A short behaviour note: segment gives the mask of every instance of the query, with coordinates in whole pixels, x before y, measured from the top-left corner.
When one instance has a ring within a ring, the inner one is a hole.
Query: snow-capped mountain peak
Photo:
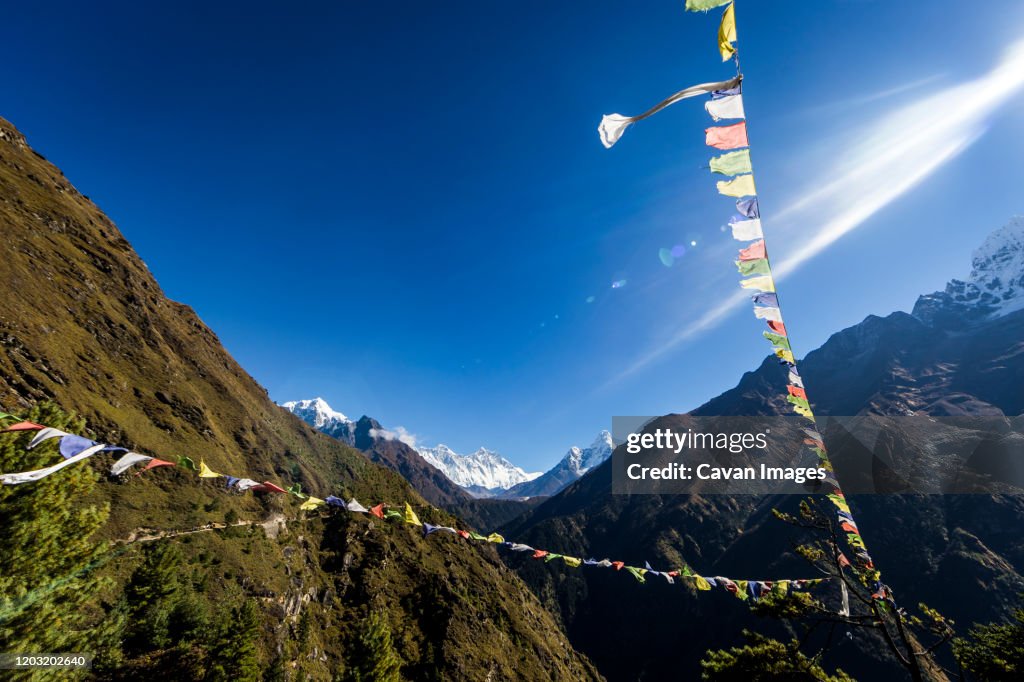
[[[344,414],[331,408],[329,404],[319,396],[313,399],[284,402],[280,406],[291,412],[308,424],[316,429],[329,435],[352,444],[355,423]]]
[[[1002,316],[1024,308],[1024,216],[1015,216],[1007,224],[991,233],[973,254],[971,271],[966,280],[952,279],[944,290],[919,297],[913,311],[915,316],[926,321],[940,320],[947,314],[952,313],[974,319],[985,319]]]
[[[497,453],[482,447],[470,455],[459,454],[443,443],[435,447],[418,447],[417,450],[426,461],[439,469],[455,483],[465,488],[480,488],[488,490],[499,489],[503,490],[519,483],[532,480],[540,476],[542,472],[528,473],[513,464]]]

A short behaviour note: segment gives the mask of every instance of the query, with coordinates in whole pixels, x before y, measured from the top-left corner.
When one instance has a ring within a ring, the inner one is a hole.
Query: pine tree
[[[743,634],[749,643],[741,647],[734,647],[727,650],[708,651],[701,663],[703,680],[711,682],[747,682],[759,680],[803,680],[825,682],[853,682],[853,679],[840,670],[830,676],[816,660],[809,658],[799,650],[799,642],[795,639],[788,644],[745,630]]]
[[[88,463],[79,463],[39,481],[13,486],[0,486],[0,512],[4,520],[0,527],[0,651],[35,652],[59,652],[96,651],[90,633],[91,624],[102,615],[94,596],[107,584],[94,571],[111,558],[107,543],[94,540],[92,536],[106,521],[109,506],[85,503],[98,478]],[[62,460],[53,439],[31,450],[25,448],[34,432],[23,434],[0,434],[0,472],[27,471],[51,465]],[[84,427],[82,420],[69,417],[50,402],[30,410],[27,419],[74,433],[81,433]]]
[[[350,674],[355,682],[399,682],[401,678],[400,673],[401,661],[394,647],[390,627],[383,612],[374,611],[364,620],[358,643],[357,654]]]
[[[179,589],[178,573],[182,560],[180,551],[174,544],[157,544],[149,546],[143,563],[134,571],[125,591],[129,607],[128,645],[131,650],[140,652],[163,648],[171,645],[172,615],[177,605]]]
[[[256,682],[262,679],[262,669],[259,658],[259,642],[262,618],[260,609],[255,599],[249,597],[240,607],[233,609],[220,625],[220,636],[214,648],[206,679],[212,682]]]
[[[979,679],[989,681],[1005,681],[1020,680],[1024,675],[1024,608],[1018,608],[1013,611],[1012,621],[1004,623],[976,624],[971,628],[966,639],[956,639],[953,646],[954,654],[961,666]]]

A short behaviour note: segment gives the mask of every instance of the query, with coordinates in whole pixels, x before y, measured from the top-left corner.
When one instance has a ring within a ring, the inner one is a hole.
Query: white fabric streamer
[[[776,307],[761,307],[755,306],[754,309],[755,318],[769,320],[777,322],[782,322],[782,318],[780,309]]]
[[[110,476],[118,476],[132,466],[143,461],[149,461],[154,458],[132,452],[128,452],[113,464],[110,471]]]
[[[62,437],[71,434],[55,428],[47,427],[38,432],[37,434],[26,447],[28,449],[32,449],[43,442],[50,439]]]
[[[629,117],[617,113],[604,116],[598,129],[602,143],[607,148],[611,148],[621,137],[627,127],[636,122],[652,115],[678,101],[719,90],[729,89],[739,85],[741,78],[737,77],[728,81],[699,84],[684,89],[672,95],[640,115]]]
[[[742,99],[742,95],[738,94],[716,99],[712,99],[705,104],[705,109],[715,122],[725,119],[741,119],[745,118],[745,114]]]
[[[81,452],[50,467],[32,471],[0,475],[0,484],[9,485],[15,485],[23,483],[37,481],[48,476],[65,467],[83,460],[101,451],[107,446],[104,444],[98,444]]]

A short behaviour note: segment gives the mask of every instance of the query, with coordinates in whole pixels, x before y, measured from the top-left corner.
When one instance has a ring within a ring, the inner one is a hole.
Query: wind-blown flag
[[[766,257],[754,260],[739,260],[735,261],[738,270],[741,275],[745,276],[757,274],[770,274],[771,272],[769,263]]]
[[[787,337],[767,331],[763,332],[763,336],[777,348],[783,348],[787,350],[791,350],[790,342]]]
[[[413,510],[408,502],[406,502],[405,507],[404,522],[414,525],[421,526],[422,523],[416,514]]]
[[[718,44],[720,52],[722,56],[722,61],[726,61],[735,54],[736,50],[732,43],[737,41],[737,35],[735,19],[735,5],[730,3],[723,13],[718,34]]]
[[[325,500],[311,496],[309,496],[300,506],[300,510],[314,510],[318,507],[326,504]]]
[[[719,193],[726,196],[739,197],[756,195],[756,191],[753,174],[747,174],[738,176],[728,181],[717,181],[716,186]]]
[[[774,292],[775,290],[774,282],[771,276],[765,275],[749,278],[744,280],[740,280],[740,286],[746,289],[758,289],[764,291]]]
[[[748,261],[766,258],[766,253],[764,240],[760,240],[739,251],[739,260],[744,261]]]
[[[180,456],[177,465],[182,468],[192,471],[196,471],[198,470],[194,462],[190,457],[184,456]]]
[[[756,318],[771,321],[775,321],[782,322],[781,311],[778,307],[759,307],[755,306],[753,310]]]
[[[733,238],[739,241],[749,241],[757,239],[761,239],[764,237],[760,219],[750,219],[746,220],[734,220],[730,221]]]
[[[375,506],[370,509],[370,513],[378,518],[383,519],[384,517],[384,512],[385,504],[382,503]]]
[[[582,560],[580,558],[565,556],[562,557],[564,563],[569,566],[574,568],[578,568],[582,564]]]
[[[59,450],[62,456],[68,458],[97,445],[96,441],[72,434],[68,434],[61,438],[59,444]],[[103,450],[110,449],[110,446],[104,445]]]
[[[745,120],[738,123],[726,126],[714,126],[706,129],[706,144],[712,147],[725,150],[748,146],[748,141]]]
[[[38,431],[47,428],[42,425],[29,421],[23,421],[11,425],[3,429],[3,432],[10,432],[31,431],[33,430]]]
[[[798,372],[795,368],[790,368],[788,375],[788,379],[789,383],[802,388],[803,384],[802,379]],[[820,441],[820,436],[810,436]]]
[[[705,103],[705,109],[715,122],[725,119],[741,119],[745,118],[745,113],[741,93],[715,99],[714,98]]]
[[[737,77],[728,81],[701,84],[688,87],[668,97],[640,115],[629,117],[617,113],[604,116],[598,129],[602,143],[606,148],[610,148],[620,139],[626,128],[638,121],[648,117],[669,106],[681,100],[723,89],[732,88],[739,84],[741,78]]]
[[[751,298],[754,304],[767,306],[778,307],[779,304],[777,294],[770,292],[764,292],[753,295]]]
[[[715,8],[728,3],[732,2],[732,0],[686,0],[685,10],[690,11],[704,11]]]
[[[176,466],[175,463],[155,458],[152,458],[143,469],[142,471],[147,471],[154,468],[165,466]],[[139,475],[143,472],[140,472],[136,475]]]
[[[744,149],[726,153],[710,159],[709,165],[711,172],[729,176],[733,176],[752,172],[752,168],[749,149]]]
[[[132,466],[138,463],[152,460],[152,457],[132,452],[129,452],[117,460],[112,466],[110,472],[110,476],[118,476]]]
[[[805,401],[807,401],[807,395],[805,389],[801,387],[797,386],[789,385],[787,388],[789,394],[794,397],[801,398]],[[814,442],[821,442],[819,441],[811,441]]]
[[[265,481],[252,489],[255,491],[266,492],[272,492],[282,494],[290,492],[273,483]]]
[[[37,481],[48,476],[65,467],[83,460],[103,450],[105,446],[101,444],[96,445],[80,452],[52,466],[41,469],[25,472],[6,474],[0,474],[0,484],[9,485],[15,485],[23,483]]]
[[[210,478],[223,477],[223,474],[215,472],[208,467],[202,459],[201,459],[199,467],[199,471],[198,476],[204,478]]]
[[[295,483],[285,491],[286,492],[300,499],[307,499],[308,495],[302,492],[302,487],[300,483]]]
[[[362,505],[354,498],[351,498],[345,505],[346,509],[351,512],[362,513],[367,513],[369,510]]]
[[[630,566],[625,566],[626,570],[630,573],[641,583],[645,583],[646,581],[644,575],[648,570]]]
[[[26,449],[32,449],[47,440],[54,438],[59,438],[70,435],[68,433],[58,429],[50,427],[44,427],[35,435],[26,447]]]
[[[767,325],[772,331],[783,336],[788,336],[787,331],[783,322],[779,321],[772,320],[768,320]]]
[[[760,217],[758,201],[756,197],[740,199],[736,200],[736,210],[743,216],[751,219]]]

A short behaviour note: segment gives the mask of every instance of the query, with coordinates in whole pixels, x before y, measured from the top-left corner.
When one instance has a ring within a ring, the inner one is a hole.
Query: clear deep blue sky
[[[246,369],[279,401],[320,395],[349,416],[370,414],[389,427],[404,426],[428,445],[444,442],[463,453],[484,444],[529,469],[547,468],[573,443],[586,444],[618,414],[658,414],[687,410],[730,387],[769,351],[746,304],[672,346],[666,342],[735,292],[734,243],[720,228],[732,213],[730,201],[715,194],[702,137],[709,120],[697,100],[686,101],[630,129],[615,149],[602,149],[595,130],[603,113],[635,114],[683,86],[732,76],[715,51],[717,15],[685,14],[682,1],[546,2],[130,3],[22,3],[4,11],[2,112],[116,222],[172,298],[192,305]],[[781,3],[744,0],[737,7],[748,119],[769,250],[775,261],[791,257],[837,213],[836,194],[789,206],[879,150],[865,146],[884,117],[940,91],[948,98],[925,112],[935,118],[973,94],[949,89],[985,75],[1024,33],[1024,6],[1014,0],[909,2],[831,1]],[[1023,98],[1014,94],[969,119],[959,151],[788,276],[779,289],[798,356],[870,314],[910,309],[916,297],[968,272],[971,249],[1012,214],[1022,212]],[[658,248],[698,242],[670,269],[658,262]],[[855,210],[867,190],[853,181],[840,193]],[[914,112],[901,125],[913,136]]]

